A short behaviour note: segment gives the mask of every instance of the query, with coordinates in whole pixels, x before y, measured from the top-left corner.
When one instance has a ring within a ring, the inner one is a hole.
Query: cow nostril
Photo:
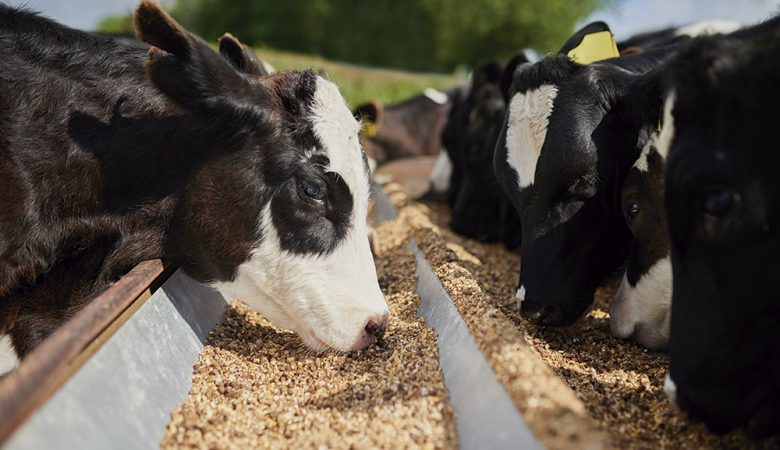
[[[365,327],[365,329],[368,335],[373,336],[377,339],[377,341],[381,340],[385,332],[386,328],[386,322],[378,323],[370,319]]]
[[[564,315],[563,311],[560,307],[553,304],[547,304],[536,302],[526,299],[521,306],[521,315],[535,324],[545,326],[555,326],[562,325],[564,321]]]

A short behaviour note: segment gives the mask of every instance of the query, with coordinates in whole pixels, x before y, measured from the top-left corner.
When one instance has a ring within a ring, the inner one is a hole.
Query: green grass
[[[350,106],[354,107],[362,103],[373,100],[379,100],[385,103],[392,103],[400,101],[420,93],[425,89],[430,87],[441,90],[445,90],[466,81],[465,75],[459,74],[441,74],[419,73],[365,67],[331,61],[317,56],[280,51],[267,48],[255,48],[257,54],[277,69],[300,70],[310,68],[324,72],[330,80],[337,84]]]

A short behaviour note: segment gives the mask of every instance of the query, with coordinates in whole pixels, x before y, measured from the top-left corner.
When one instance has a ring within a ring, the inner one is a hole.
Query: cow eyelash
[[[586,174],[588,175],[583,175],[578,178],[575,182],[568,190],[575,193],[586,187],[594,185],[598,183],[598,178],[596,174]]]
[[[588,197],[593,186],[595,186],[598,182],[598,178],[596,174],[587,174],[579,177],[563,194],[562,202],[568,202],[578,200],[583,200]]]

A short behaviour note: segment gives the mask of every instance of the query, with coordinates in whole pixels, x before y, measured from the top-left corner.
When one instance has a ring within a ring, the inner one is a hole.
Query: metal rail
[[[149,296],[151,291],[157,287],[169,273],[169,265],[160,260],[141,262],[128,273],[88,304],[26,356],[18,368],[0,379],[0,445],[7,441],[17,428],[54,394],[84,362],[90,354],[94,353]]]

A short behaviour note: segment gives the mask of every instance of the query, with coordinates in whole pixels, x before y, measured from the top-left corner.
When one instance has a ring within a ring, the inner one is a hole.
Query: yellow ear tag
[[[584,36],[580,45],[569,51],[567,55],[574,61],[584,65],[603,60],[620,56],[617,47],[616,43],[610,31],[601,31],[603,32],[592,33]]]
[[[378,131],[378,126],[372,121],[366,120],[364,123],[360,133],[361,136],[371,139],[377,135]]]

